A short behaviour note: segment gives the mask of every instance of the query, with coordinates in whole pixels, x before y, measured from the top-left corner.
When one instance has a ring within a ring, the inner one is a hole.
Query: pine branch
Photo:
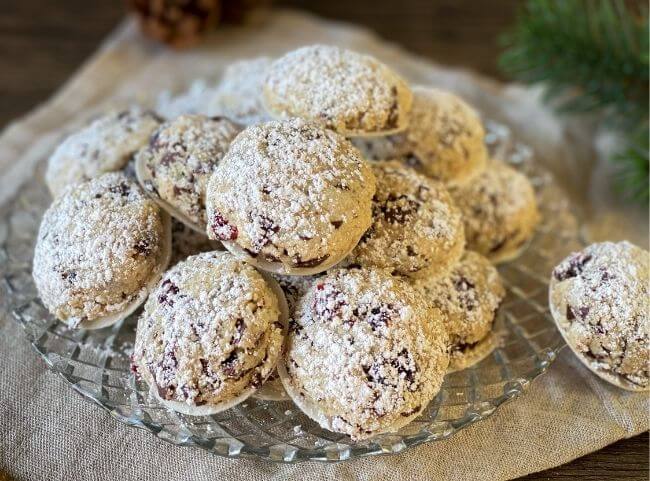
[[[647,123],[640,130],[626,150],[614,156],[614,160],[618,163],[620,167],[617,182],[619,190],[627,197],[635,199],[647,203],[650,198],[650,192],[648,188],[648,181],[650,174],[650,163],[649,159],[650,137]]]
[[[545,99],[559,102],[559,110],[564,113],[601,112],[609,123],[627,134],[635,132],[628,138],[630,147],[615,158],[621,167],[621,181],[625,186],[623,190],[641,199],[648,199],[648,141],[649,69],[650,65],[648,11],[645,6],[633,11],[623,0],[528,0],[521,11],[515,28],[502,38],[506,49],[499,62],[505,72],[525,83],[542,83],[545,87]]]

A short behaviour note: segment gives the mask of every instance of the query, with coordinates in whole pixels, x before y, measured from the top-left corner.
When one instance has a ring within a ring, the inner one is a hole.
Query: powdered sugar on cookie
[[[46,183],[54,196],[59,195],[66,186],[80,183],[108,172],[113,172],[124,168],[135,152],[147,142],[150,135],[162,120],[153,112],[134,107],[128,110],[107,113],[94,120],[86,127],[66,138],[57,148],[50,158],[45,176]]]
[[[294,50],[272,63],[265,83],[263,95],[266,108],[276,116],[297,116],[315,121],[346,135],[380,135],[403,130],[407,125],[413,97],[405,81],[387,67],[372,57],[331,46],[315,45]]]
[[[80,323],[120,312],[138,296],[159,270],[161,262],[165,261],[163,248],[167,238],[159,208],[147,197],[138,185],[121,173],[109,173],[85,183],[68,187],[46,212],[42,221],[35,250],[33,276],[40,295],[47,308],[57,317],[72,327],[77,327]]]
[[[386,268],[397,274],[418,277],[433,275],[443,275],[453,264],[459,260],[464,248],[464,233],[462,219],[449,194],[442,184],[427,178],[396,162],[374,164],[373,171],[377,180],[377,190],[373,200],[373,222],[351,254],[346,260],[349,264],[356,264],[361,266]]]
[[[647,252],[627,242],[614,243],[605,242],[592,245],[568,257],[554,269],[550,291],[550,301],[553,314],[567,341],[590,368],[627,388],[646,389],[650,386],[649,377],[650,327],[648,323],[648,314],[650,310],[648,291],[650,256]]]
[[[534,190],[528,178],[500,160],[492,160],[485,171],[466,185],[450,189],[453,199],[463,215],[467,247],[484,255],[494,262],[510,259],[515,256],[532,236],[539,219],[539,214]]]
[[[182,403],[190,408],[205,406],[218,410],[260,387],[273,370],[281,352],[284,326],[277,297],[259,273],[252,267],[223,252],[212,252],[190,257],[167,272],[145,305],[145,311],[139,321],[134,353],[134,363],[138,372],[154,389],[162,400]]]
[[[350,251],[370,224],[371,200],[375,190],[375,180],[369,165],[347,140],[335,133],[300,119],[274,121],[249,127],[238,136],[210,180],[207,193],[208,233],[212,238],[234,243],[251,259],[262,259],[286,269],[286,274],[301,268],[324,268],[338,261]]]
[[[217,112],[240,124],[249,125],[271,120],[263,105],[262,95],[263,85],[272,60],[266,56],[257,58],[237,61],[227,67],[215,93],[210,99],[209,104],[210,111]]]
[[[360,269],[339,269],[318,280],[299,301],[290,330],[286,354],[280,374],[287,392],[302,409],[325,428],[350,435],[354,439],[365,439],[381,432],[396,430],[417,416],[438,391],[448,363],[447,336],[440,320],[406,282],[383,271]]]
[[[199,115],[183,115],[161,125],[152,135],[147,146],[138,153],[136,159],[136,169],[140,181],[145,189],[171,207],[170,214],[177,216],[177,212],[195,225],[204,228],[206,224],[205,203],[205,194],[207,183],[215,168],[223,157],[231,142],[239,132],[239,128],[234,124],[225,118],[210,118]]]

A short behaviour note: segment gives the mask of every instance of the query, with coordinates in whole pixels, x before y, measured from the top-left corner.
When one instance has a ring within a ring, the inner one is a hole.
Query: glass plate
[[[396,434],[386,434],[365,442],[353,442],[348,437],[324,430],[304,415],[289,401],[276,402],[251,399],[227,411],[211,416],[193,417],[175,413],[162,407],[150,396],[146,385],[134,378],[129,369],[138,312],[114,326],[96,331],[71,331],[49,315],[38,298],[31,276],[33,248],[41,216],[50,201],[40,173],[24,186],[16,199],[0,213],[0,316],[10,312],[23,327],[28,339],[50,369],[65,379],[76,392],[96,403],[124,424],[145,429],[162,439],[178,445],[197,446],[216,454],[231,457],[251,457],[283,462],[296,462],[308,460],[337,461],[364,456],[399,452],[418,444],[447,438],[459,430],[492,414],[504,403],[520,395],[532,381],[550,366],[563,342],[552,321],[547,305],[547,281],[554,265],[570,251],[580,247],[578,226],[570,211],[567,199],[548,173],[533,161],[530,149],[512,140],[508,127],[488,121],[486,142],[493,155],[507,161],[528,175],[535,187],[543,218],[529,247],[521,257],[499,267],[508,289],[508,295],[498,313],[495,328],[501,339],[500,345],[490,356],[474,367],[447,375],[442,389],[419,418]]]

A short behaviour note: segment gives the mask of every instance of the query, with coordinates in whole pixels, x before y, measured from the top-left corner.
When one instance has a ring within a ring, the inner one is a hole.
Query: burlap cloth
[[[402,454],[331,464],[282,465],[250,460],[227,460],[199,450],[174,447],[143,431],[125,427],[96,406],[85,401],[45,368],[11,320],[0,318],[0,478],[64,480],[135,479],[145,481],[219,479],[255,480],[270,479],[349,479],[380,480],[434,479],[465,480],[507,479],[556,466],[648,429],[648,396],[627,393],[603,383],[585,370],[565,348],[548,373],[537,380],[523,396],[499,409],[494,416],[460,432],[451,439],[414,448]],[[589,122],[567,123],[559,120],[538,102],[538,92],[515,86],[500,85],[467,72],[443,68],[401,50],[356,27],[325,21],[293,12],[277,12],[263,24],[245,29],[218,31],[205,46],[182,53],[171,52],[144,40],[130,20],[121,25],[81,70],[53,98],[31,114],[10,125],[0,136],[0,205],[7,200],[51,150],[65,127],[109,99],[140,97],[146,100],[156,91],[185,84],[197,76],[213,77],[233,58],[278,54],[301,45],[318,42],[342,45],[378,56],[414,82],[440,85],[458,92],[490,116],[514,126],[519,138],[534,146],[540,160],[550,166],[564,183],[585,217],[591,238],[628,238],[647,248],[647,210],[631,208],[614,200],[607,184],[612,169],[600,159],[615,141],[605,133],[596,135]]]

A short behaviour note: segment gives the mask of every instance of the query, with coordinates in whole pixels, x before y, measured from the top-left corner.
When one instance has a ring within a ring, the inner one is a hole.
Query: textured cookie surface
[[[450,192],[461,212],[464,220],[467,248],[483,254],[494,262],[510,259],[518,254],[532,236],[540,217],[533,188],[529,180],[523,175],[501,161],[492,160],[484,172],[464,186],[453,188]]]
[[[267,72],[273,60],[265,56],[257,58],[237,61],[227,67],[214,95],[211,99],[209,109],[219,113],[240,124],[250,125],[270,120],[262,102],[262,91]]]
[[[505,290],[497,270],[483,255],[467,250],[461,260],[454,266],[448,275],[441,277],[432,277],[416,280],[415,285],[422,293],[426,300],[442,313],[444,323],[450,337],[452,364],[456,357],[462,357],[479,342],[491,333],[497,309],[505,295]]]
[[[345,262],[366,267],[375,267],[386,268],[397,274],[418,277],[444,274],[461,257],[464,247],[463,221],[448,192],[442,184],[432,180],[397,162],[388,162],[372,165],[377,182],[377,188],[373,201],[373,222]]]
[[[67,188],[45,213],[40,228],[34,256],[33,276],[40,295],[46,307],[58,318],[73,328],[81,323],[121,312],[138,296],[166,260],[163,253],[166,236],[160,210],[145,194],[138,184],[119,173],[108,173],[87,182]]]
[[[347,434],[354,439],[364,439],[379,433],[397,430],[419,415],[439,390],[448,362],[446,330],[438,317],[406,282],[383,271],[371,269],[337,269],[320,278],[299,301],[290,329],[284,361],[278,368],[286,390],[299,407],[326,429]]]
[[[413,92],[413,105],[410,115],[409,127],[402,133],[379,138],[367,139],[355,139],[354,143],[370,159],[377,160],[398,159],[428,176],[451,185],[465,184],[478,174],[485,168],[487,157],[485,142],[485,133],[480,118],[474,110],[461,99],[452,93],[433,88],[423,87],[414,87]]]
[[[66,186],[80,183],[105,173],[117,171],[124,168],[135,152],[148,142],[149,136],[161,121],[153,112],[133,108],[129,110],[107,113],[92,121],[88,126],[69,136],[60,144],[49,159],[45,177],[46,182],[53,196],[58,196]]]
[[[407,127],[412,95],[406,83],[386,66],[371,57],[331,46],[313,45],[292,51],[274,62],[269,69],[263,91],[265,106],[274,116],[296,116],[323,123],[327,127],[345,135],[375,135],[400,131]]]
[[[605,242],[591,245],[582,251],[571,254],[554,269],[550,287],[550,302],[553,315],[567,342],[589,368],[606,379],[628,389],[649,389],[650,326],[648,320],[650,309],[648,293],[650,258],[648,252],[627,242],[614,243]]]
[[[170,212],[173,216],[178,212],[194,224],[202,228],[206,225],[205,202],[205,191],[209,178],[239,131],[237,126],[225,118],[210,118],[199,115],[183,115],[161,125],[152,135],[148,145],[137,154],[136,160],[139,179],[145,189],[171,206]]]
[[[273,370],[282,350],[284,327],[280,320],[281,313],[277,297],[261,275],[252,267],[224,252],[209,252],[190,257],[168,271],[145,305],[145,310],[138,323],[134,355],[134,366],[137,372],[155,391],[162,400],[176,402],[190,408],[209,407],[217,411],[257,389]]]
[[[301,269],[323,270],[347,255],[371,223],[371,200],[375,190],[375,180],[370,167],[355,148],[344,138],[333,132],[299,119],[275,121],[249,127],[238,136],[210,180],[207,197],[208,233],[211,237],[223,241],[229,250],[234,243],[250,260],[261,260],[278,265],[286,274]]]

